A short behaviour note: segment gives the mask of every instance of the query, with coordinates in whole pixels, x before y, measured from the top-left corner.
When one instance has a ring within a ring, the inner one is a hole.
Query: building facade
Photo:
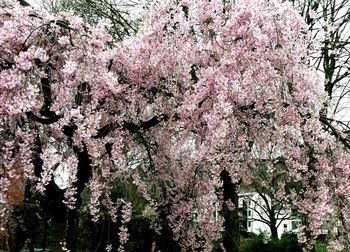
[[[264,194],[260,195],[259,193],[255,192],[250,192],[246,193],[239,193],[239,201],[238,208],[241,221],[240,228],[242,232],[245,232],[258,234],[263,233],[271,235],[271,230],[269,225],[270,219],[270,214],[269,210],[271,207],[271,200],[269,196]],[[282,234],[286,232],[297,232],[297,228],[300,221],[292,212],[290,209],[279,209],[279,211],[275,211],[275,215],[277,230],[278,237],[281,238]]]

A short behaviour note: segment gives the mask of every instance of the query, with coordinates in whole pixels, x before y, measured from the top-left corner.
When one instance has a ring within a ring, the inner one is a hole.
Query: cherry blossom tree
[[[131,217],[132,205],[124,199],[111,197],[111,189],[116,181],[134,183],[157,215],[152,227],[160,236],[154,248],[164,250],[170,242],[183,251],[191,250],[212,251],[214,241],[219,241],[223,226],[222,245],[227,251],[236,251],[238,247],[235,222],[238,184],[251,184],[255,171],[261,164],[264,152],[279,157],[285,168],[284,183],[280,183],[277,192],[308,218],[301,228],[300,241],[312,246],[313,239],[319,235],[322,220],[337,221],[339,217],[344,224],[341,232],[344,245],[348,244],[348,189],[343,185],[349,181],[349,154],[320,124],[320,115],[326,101],[322,80],[309,65],[307,32],[308,27],[289,3],[262,0],[229,2],[218,0],[170,1],[161,2],[156,9],[146,12],[138,33],[112,46],[107,22],[100,21],[96,26],[86,24],[70,12],[62,12],[54,15],[15,5],[1,9],[0,58],[1,170],[2,226],[6,226],[6,217],[11,209],[7,195],[12,178],[20,175],[14,167],[19,167],[35,191],[48,196],[53,184],[53,175],[57,169],[66,171],[69,183],[63,193],[67,211],[67,239],[62,242],[64,249],[74,251],[74,227],[81,202],[81,193],[86,186],[90,192],[89,210],[94,221],[107,212],[112,220],[121,222],[119,236],[121,252],[128,238],[127,223]],[[298,182],[300,186],[293,190],[285,190],[288,182]],[[222,212],[221,217],[214,219],[215,204]],[[273,167],[273,159],[265,159],[266,167]]]
[[[104,162],[98,155],[114,157],[114,162],[118,162],[118,154],[123,146],[114,141],[115,147],[106,154],[104,140],[91,149],[81,136],[74,134],[81,120],[87,138],[98,141],[99,137],[98,129],[100,120],[104,120],[98,111],[93,111],[95,106],[102,108],[97,99],[94,103],[90,93],[94,90],[102,95],[117,79],[113,73],[109,72],[110,59],[106,48],[111,38],[104,30],[104,24],[101,23],[95,27],[88,27],[84,25],[82,19],[75,17],[70,13],[63,13],[59,16],[55,16],[16,5],[9,9],[2,9],[1,45],[3,54],[1,60],[1,106],[2,176],[1,181],[2,195],[5,199],[12,177],[19,176],[13,168],[20,165],[25,177],[35,182],[35,189],[42,193],[48,188],[52,188],[52,176],[55,170],[60,166],[67,170],[70,184],[64,193],[65,202],[69,210],[68,215],[69,232],[74,234],[74,223],[76,216],[76,208],[81,205],[80,194],[91,176],[91,172],[94,162]],[[96,174],[90,184],[94,189],[91,210],[94,214],[94,202],[105,189],[96,183],[102,178]],[[114,214],[118,208],[130,205],[119,200],[111,205],[106,201],[110,196],[106,195],[105,203]],[[89,104],[87,108],[93,116],[88,119],[89,123],[85,124],[82,114],[84,104]],[[93,158],[95,152],[99,153],[99,148],[105,149],[104,154],[102,152]],[[5,205],[2,209],[4,216],[8,209]],[[103,176],[112,179],[108,173],[103,172]],[[121,237],[125,237],[125,227],[121,233]],[[95,85],[90,86],[92,80],[96,80]],[[102,99],[108,103],[110,98]]]
[[[348,126],[348,104],[349,98],[348,94],[349,84],[349,57],[348,53],[349,49],[349,5],[348,1],[328,0],[323,1],[291,1],[300,11],[306,22],[309,26],[310,34],[314,41],[310,46],[310,62],[324,77],[324,87],[329,99],[322,112],[320,120],[324,128],[337,138],[347,150],[349,149]],[[346,202],[345,198],[341,198],[342,204]],[[342,219],[342,225],[346,225]]]

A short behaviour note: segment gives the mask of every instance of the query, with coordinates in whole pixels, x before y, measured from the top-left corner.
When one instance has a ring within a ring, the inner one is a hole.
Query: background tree
[[[284,195],[286,193],[281,190],[288,190],[288,191],[297,189],[298,184],[291,182],[286,172],[286,168],[282,158],[276,158],[272,159],[261,159],[260,165],[251,169],[254,174],[252,176],[252,182],[247,185],[241,185],[241,197],[247,201],[252,202],[246,208],[259,218],[253,218],[253,221],[258,221],[268,226],[271,234],[271,238],[278,239],[278,227],[286,220],[290,220],[294,218],[292,208],[295,207],[292,202],[288,201]],[[257,197],[252,198],[250,193],[257,193]]]
[[[62,11],[72,10],[77,15],[82,17],[86,23],[95,25],[102,19],[108,20],[111,24],[108,30],[115,40],[122,40],[126,36],[132,36],[137,30],[138,24],[140,21],[137,16],[140,16],[139,12],[146,8],[147,2],[143,3],[138,1],[128,0],[123,1],[117,0],[104,0],[100,1],[96,0],[80,0],[76,1],[60,0],[46,0],[42,2],[42,7],[53,13]]]
[[[329,98],[328,105],[322,115],[321,120],[325,127],[348,147],[347,138],[340,135],[338,131],[348,132],[348,105],[350,73],[349,68],[350,59],[349,54],[350,34],[349,36],[350,7],[348,1],[325,0],[317,1],[292,1],[294,5],[300,9],[302,15],[309,26],[310,34],[316,42],[313,46],[311,57],[312,57],[311,63],[323,74],[325,83],[325,90]]]

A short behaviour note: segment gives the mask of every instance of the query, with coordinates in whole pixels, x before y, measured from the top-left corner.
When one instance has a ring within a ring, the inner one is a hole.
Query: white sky
[[[40,10],[41,6],[40,3],[43,1],[39,0],[27,0],[28,3],[32,6],[36,8],[39,8]]]

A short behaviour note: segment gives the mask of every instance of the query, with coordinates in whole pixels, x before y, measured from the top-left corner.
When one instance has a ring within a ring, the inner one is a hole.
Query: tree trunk
[[[158,238],[156,242],[156,246],[155,251],[168,252],[173,252],[180,251],[180,249],[178,245],[173,239],[173,235],[171,229],[166,225],[167,226],[163,226],[163,228],[161,232],[161,234]]]
[[[46,252],[47,241],[48,235],[49,223],[48,225],[49,217],[45,219],[44,218],[43,229],[43,233],[42,248],[42,252]]]
[[[226,170],[223,170],[220,175],[221,179],[223,182],[223,195],[225,201],[230,200],[234,203],[235,207],[233,211],[227,206],[226,201],[223,205],[222,213],[224,220],[223,245],[225,249],[227,252],[238,252],[239,250],[240,237],[239,228],[238,202],[238,196],[237,189],[238,185],[233,183],[229,174]]]
[[[71,251],[76,251],[76,247],[78,236],[77,232],[78,220],[78,214],[76,209],[72,209],[74,210],[68,210],[67,219],[66,234],[66,238],[67,248]]]
[[[276,221],[271,221],[270,224],[271,238],[274,239],[278,239],[278,233],[276,225]]]
[[[174,237],[172,230],[167,219],[167,217],[170,213],[170,209],[171,205],[167,203],[166,204],[162,204],[158,206],[159,210],[159,217],[162,222],[161,224],[162,226],[161,233],[160,235],[156,235],[155,240],[155,245],[156,243],[155,250],[153,251],[170,252],[180,251],[180,247],[177,241],[174,241],[173,237]],[[166,195],[166,191],[164,187],[163,186],[163,191],[164,195]]]
[[[276,213],[275,208],[272,204],[273,199],[274,200],[273,196],[271,196],[271,209],[269,211],[269,217],[270,223],[269,225],[271,233],[271,238],[274,239],[278,239],[277,222],[275,214]]]

